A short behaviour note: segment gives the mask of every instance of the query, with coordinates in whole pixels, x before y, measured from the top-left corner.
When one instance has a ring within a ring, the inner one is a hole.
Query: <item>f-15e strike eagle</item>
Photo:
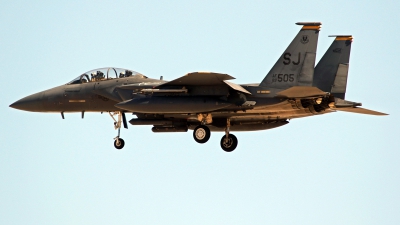
[[[238,146],[238,139],[230,132],[264,130],[286,125],[290,119],[310,116],[339,111],[376,115],[388,115],[383,113],[362,108],[360,103],[345,100],[352,35],[336,35],[333,42],[314,69],[317,44],[321,22],[299,22],[302,28],[265,77],[260,83],[239,85],[228,81],[235,78],[227,74],[208,72],[193,72],[171,81],[165,81],[161,79],[152,79],[131,70],[114,68],[101,68],[84,73],[69,83],[25,97],[9,106],[17,109],[35,112],[58,112],[64,117],[64,113],[81,112],[83,118],[85,112],[108,112],[114,120],[114,127],[119,130],[113,145],[118,149],[124,148],[124,141],[120,136],[120,129],[122,125],[127,128],[125,113],[132,113],[137,117],[128,121],[132,125],[152,125],[152,132],[186,132],[193,129],[193,137],[197,143],[207,143],[213,130],[225,132],[220,142],[222,149],[227,152],[233,151]]]

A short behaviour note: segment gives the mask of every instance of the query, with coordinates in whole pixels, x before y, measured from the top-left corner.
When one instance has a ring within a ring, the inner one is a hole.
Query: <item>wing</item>
[[[228,80],[235,79],[235,78],[227,74],[216,73],[208,72],[192,72],[194,73],[189,73],[181,77],[166,83],[160,85],[155,88],[160,88],[170,86],[188,86],[207,85],[219,85],[224,84],[223,80]]]
[[[227,74],[216,73],[210,72],[192,72],[194,73],[189,73],[181,77],[166,83],[156,86],[155,89],[173,88],[175,86],[215,86],[220,85],[227,86],[237,91],[251,95],[251,93],[239,85],[227,81],[235,78]]]

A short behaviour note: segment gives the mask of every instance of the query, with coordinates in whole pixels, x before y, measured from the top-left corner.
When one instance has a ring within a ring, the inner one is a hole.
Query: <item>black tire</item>
[[[118,144],[116,139],[114,142],[114,147],[119,150],[123,148],[125,143],[124,144],[124,140],[120,138],[119,137],[118,141],[119,139]]]
[[[220,143],[223,150],[227,152],[231,152],[236,149],[236,148],[238,144],[238,140],[235,135],[231,134],[229,134],[227,139],[226,140],[226,135],[223,136]]]
[[[206,143],[210,138],[211,133],[209,128],[206,126],[204,125],[200,125],[196,127],[193,132],[193,138],[194,138],[196,142],[201,143]]]

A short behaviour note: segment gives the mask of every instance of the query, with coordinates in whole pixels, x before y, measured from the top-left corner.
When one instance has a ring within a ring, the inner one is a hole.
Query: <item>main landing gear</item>
[[[224,151],[228,152],[232,152],[237,147],[238,143],[238,141],[235,135],[229,133],[230,129],[230,118],[227,118],[227,125],[225,129],[225,134],[222,138],[220,142],[221,147]]]
[[[125,115],[123,112],[119,111],[117,112],[112,112],[114,113],[109,112],[109,114],[112,118],[114,121],[114,128],[117,129],[118,129],[118,134],[114,139],[114,147],[119,150],[123,148],[125,144],[124,140],[121,138],[120,137],[120,131],[122,121],[125,129],[126,127],[127,129],[127,124]],[[118,121],[113,117],[116,115],[118,115]]]
[[[194,129],[193,136],[196,142],[201,143],[201,144],[206,143],[209,139],[211,134],[210,130],[207,126],[203,125],[199,125]]]
[[[230,126],[230,120],[231,119],[227,118],[227,124],[225,130],[225,134],[222,138],[220,144],[222,149],[227,152],[232,152],[236,148],[238,144],[238,140],[235,135],[229,133]],[[200,125],[195,128],[193,132],[193,136],[196,142],[201,143],[206,143],[209,139],[211,135],[210,129],[206,126],[204,125]]]

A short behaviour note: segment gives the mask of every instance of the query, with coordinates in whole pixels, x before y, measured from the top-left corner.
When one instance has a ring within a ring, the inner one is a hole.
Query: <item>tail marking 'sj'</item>
[[[280,89],[286,89],[295,86],[312,86],[316,52],[319,32],[321,23],[319,22],[300,22],[296,25],[301,25],[303,26],[299,32],[287,48],[282,54],[263,80],[260,84],[260,86]]]

